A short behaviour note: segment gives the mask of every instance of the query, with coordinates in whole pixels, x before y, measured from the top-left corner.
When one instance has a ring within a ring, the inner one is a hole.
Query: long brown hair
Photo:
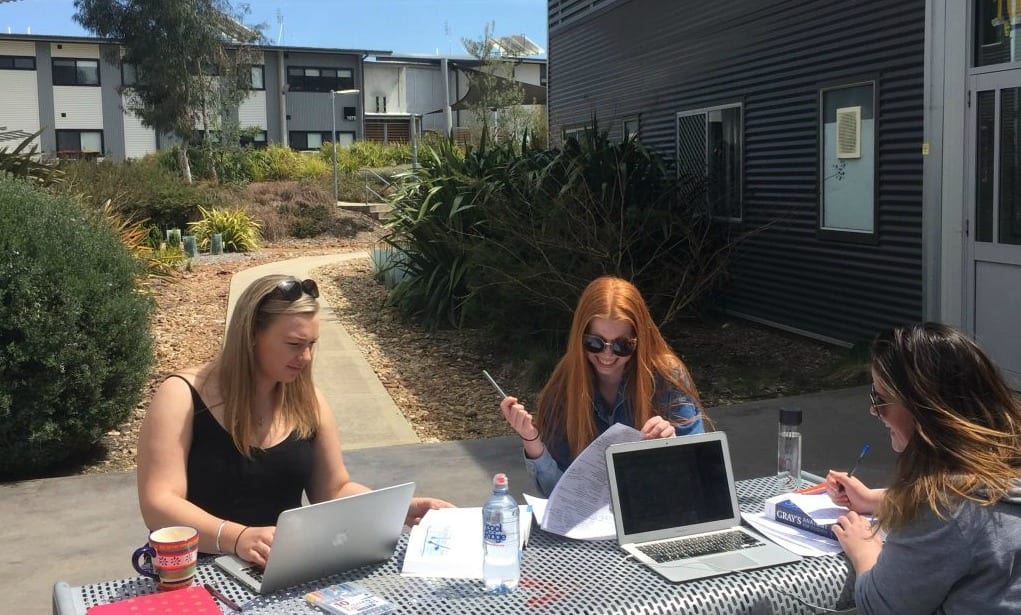
[[[981,505],[991,505],[1003,498],[1021,469],[1021,402],[1005,383],[996,367],[984,352],[962,332],[936,322],[896,328],[877,337],[872,346],[872,368],[876,377],[893,398],[910,412],[915,422],[915,431],[897,462],[893,484],[887,491],[879,511],[880,526],[889,529],[902,527],[914,519],[925,505],[941,519],[965,498]]]
[[[282,275],[267,275],[252,282],[238,298],[226,333],[223,348],[218,358],[216,367],[219,371],[219,381],[224,403],[224,424],[238,450],[247,457],[251,457],[255,447],[252,441],[255,425],[251,410],[255,402],[254,378],[258,367],[254,347],[256,334],[266,328],[278,315],[316,313],[320,310],[318,301],[305,293],[293,302],[273,293],[281,282],[294,278]],[[318,428],[319,406],[312,378],[310,361],[292,383],[278,383],[275,390],[282,410],[284,423],[293,428],[302,439],[312,437]]]
[[[701,408],[701,403],[687,368],[668,346],[652,319],[647,306],[638,289],[626,280],[608,275],[593,280],[582,293],[574,313],[566,350],[539,396],[536,423],[544,442],[551,442],[566,434],[571,457],[575,458],[597,435],[592,409],[595,376],[582,345],[582,339],[593,319],[600,318],[629,322],[637,341],[635,352],[626,365],[627,395],[635,425],[640,428],[648,419],[657,414],[669,420],[669,408],[653,407],[657,375],[686,394]]]

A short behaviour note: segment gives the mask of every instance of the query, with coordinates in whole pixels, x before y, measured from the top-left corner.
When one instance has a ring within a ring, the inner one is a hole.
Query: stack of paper
[[[446,508],[429,510],[420,523],[412,528],[401,572],[405,576],[483,579],[483,527],[481,507],[467,508]],[[519,508],[519,547],[523,549],[530,535],[533,515],[530,506],[522,504]]]
[[[616,530],[610,503],[610,493],[605,456],[606,449],[612,444],[642,440],[640,431],[622,424],[615,424],[597,438],[573,461],[558,482],[548,500],[525,494],[526,501],[532,505],[541,528],[551,533],[579,540],[608,540],[616,537]]]
[[[810,521],[819,528],[827,528],[833,525],[839,516],[847,512],[848,509],[834,505],[827,494],[806,494],[787,493],[767,499],[764,513],[742,514],[744,521],[778,544],[797,554],[804,556],[812,556],[839,553],[842,549],[835,539],[809,530],[790,522],[777,521],[777,506],[789,502],[796,510],[801,512],[805,520]]]

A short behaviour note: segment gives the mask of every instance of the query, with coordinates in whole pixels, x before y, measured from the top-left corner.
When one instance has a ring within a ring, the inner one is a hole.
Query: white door
[[[969,154],[970,203],[967,211],[966,314],[973,336],[1000,367],[1015,388],[1021,388],[1021,70],[1008,70],[972,76],[970,89]]]

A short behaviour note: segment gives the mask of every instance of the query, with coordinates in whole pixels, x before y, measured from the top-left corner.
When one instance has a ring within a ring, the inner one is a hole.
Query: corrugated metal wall
[[[746,243],[732,267],[733,277],[722,300],[725,309],[821,337],[850,342],[870,337],[880,328],[922,318],[922,161],[924,0],[815,1],[748,0],[723,3],[669,0],[635,0],[592,9],[593,17],[558,25],[550,1],[550,133],[557,136],[561,127],[587,122],[595,113],[602,129],[618,130],[619,119],[640,114],[640,139],[672,159],[675,148],[675,112],[734,101],[744,104],[744,229],[771,225]],[[878,103],[878,235],[876,245],[850,243],[817,237],[819,208],[819,88],[875,78]]]

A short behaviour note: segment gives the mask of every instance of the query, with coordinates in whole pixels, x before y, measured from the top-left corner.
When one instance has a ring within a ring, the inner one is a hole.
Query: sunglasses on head
[[[586,351],[594,354],[602,353],[607,346],[609,346],[613,354],[620,357],[630,356],[635,351],[637,339],[618,338],[611,340],[607,340],[597,335],[591,334],[584,334],[582,340],[583,346]]]
[[[307,279],[300,281],[295,278],[289,278],[280,282],[268,296],[275,295],[292,302],[298,299],[305,293],[315,299],[319,298],[319,292],[317,284],[313,279]]]

